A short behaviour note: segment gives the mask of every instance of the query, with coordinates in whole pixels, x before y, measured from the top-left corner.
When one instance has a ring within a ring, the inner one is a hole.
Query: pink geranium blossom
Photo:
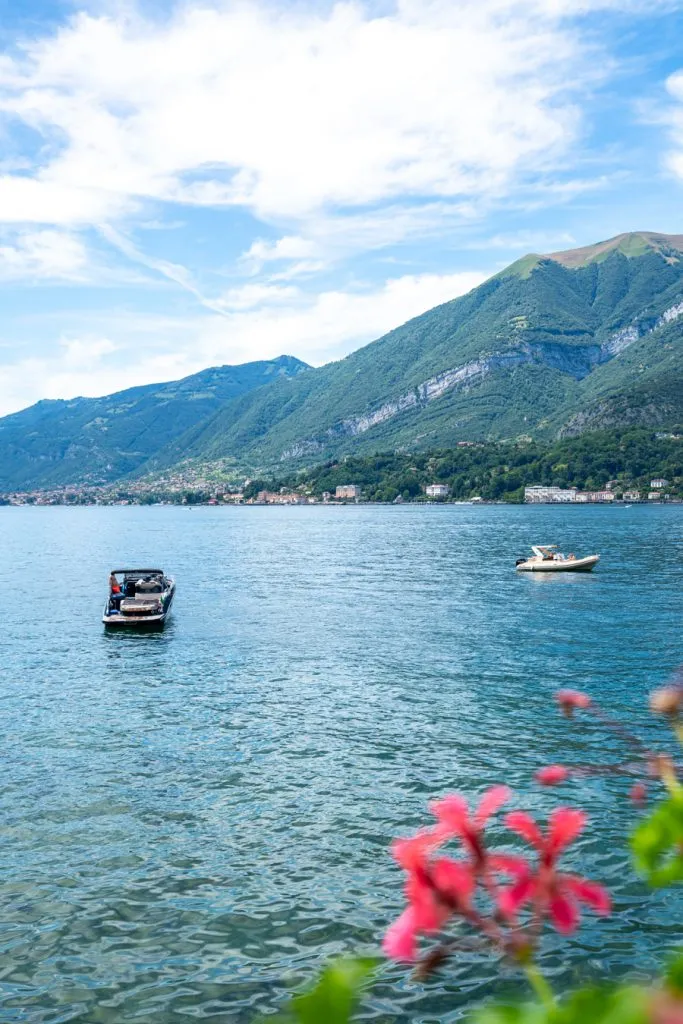
[[[562,933],[572,933],[580,921],[579,903],[585,904],[599,914],[609,914],[611,907],[610,896],[603,887],[578,876],[559,873],[556,867],[560,854],[582,831],[586,822],[586,816],[582,811],[562,807],[551,814],[546,836],[531,816],[521,810],[506,815],[505,824],[535,847],[539,855],[538,872],[520,876],[511,887],[502,891],[499,900],[499,908],[508,918],[514,918],[523,906],[530,904],[539,912],[548,914],[555,928]]]
[[[437,819],[441,827],[452,837],[458,837],[477,864],[481,864],[485,857],[483,838],[484,827],[489,819],[511,797],[511,790],[506,785],[493,786],[485,792],[474,812],[470,812],[467,802],[460,794],[452,794],[430,804],[430,809]]]
[[[528,873],[529,867],[522,858],[503,855],[487,858],[483,838],[483,830],[487,821],[510,795],[508,787],[500,786],[486,791],[474,813],[470,813],[467,803],[459,794],[453,794],[433,804],[431,809],[437,818],[437,824],[431,828],[421,830],[411,837],[397,840],[392,847],[393,856],[407,874],[405,889],[408,907],[387,930],[383,944],[384,952],[393,959],[415,960],[418,936],[437,933],[453,914],[467,915],[470,911],[478,877],[485,871],[499,871],[518,878]],[[466,860],[456,860],[436,853],[443,844],[453,837],[459,837],[470,857]]]

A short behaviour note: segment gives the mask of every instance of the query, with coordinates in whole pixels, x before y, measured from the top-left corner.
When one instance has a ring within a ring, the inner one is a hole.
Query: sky
[[[210,366],[292,354],[316,366],[339,358],[427,309],[462,294],[527,252],[548,252],[589,244],[631,229],[683,234],[683,0],[385,0],[322,2],[107,0],[0,0],[0,416],[45,399],[104,394],[139,384],[175,379]]]

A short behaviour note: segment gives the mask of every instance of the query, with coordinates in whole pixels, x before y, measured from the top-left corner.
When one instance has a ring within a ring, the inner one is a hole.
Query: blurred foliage
[[[631,838],[631,844],[636,867],[652,887],[660,887],[683,881],[683,791],[659,804],[636,828]]]
[[[498,1007],[485,1007],[470,1017],[472,1024],[652,1024],[651,1006],[653,997],[651,990],[632,986],[625,986],[613,989],[598,987],[576,990],[565,1000],[550,1007],[534,1004],[522,1004]]]
[[[348,958],[335,961],[326,967],[313,987],[304,993],[294,996],[283,1014],[276,1018],[274,1024],[348,1024],[356,1008],[361,995],[379,961],[375,958]]]

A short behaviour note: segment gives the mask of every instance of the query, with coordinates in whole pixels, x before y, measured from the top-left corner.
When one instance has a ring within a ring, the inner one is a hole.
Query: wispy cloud
[[[223,314],[181,318],[110,315],[102,318],[100,333],[65,333],[58,344],[40,357],[29,355],[0,366],[0,415],[14,411],[43,397],[64,398],[79,394],[96,395],[143,383],[177,378],[212,365],[273,357],[289,351],[314,364],[344,355],[360,344],[374,339],[404,321],[479,284],[486,274],[470,272],[446,275],[409,275],[386,280],[377,288],[352,291],[331,290],[309,297],[283,288],[276,301],[272,293],[266,303],[248,288],[225,296]]]
[[[19,232],[12,240],[10,244],[0,244],[0,279],[10,280],[25,279],[36,281],[56,281],[83,282],[87,280],[89,262],[86,246],[79,238],[70,233],[48,229]]]
[[[190,272],[184,266],[162,259],[148,255],[118,230],[109,224],[104,223],[99,225],[99,230],[104,238],[114,246],[130,260],[154,271],[193,295],[201,305],[221,315],[225,314],[224,307],[220,301],[209,298],[203,294],[195,283]]]

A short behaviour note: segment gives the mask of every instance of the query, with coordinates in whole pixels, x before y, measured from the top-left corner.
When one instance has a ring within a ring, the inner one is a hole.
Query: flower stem
[[[680,797],[683,790],[683,788],[677,778],[673,765],[665,762],[660,769],[661,778],[672,797]]]
[[[546,1008],[551,1010],[555,1005],[555,998],[551,987],[536,965],[535,963],[525,964],[524,969],[529,982],[539,999]]]

